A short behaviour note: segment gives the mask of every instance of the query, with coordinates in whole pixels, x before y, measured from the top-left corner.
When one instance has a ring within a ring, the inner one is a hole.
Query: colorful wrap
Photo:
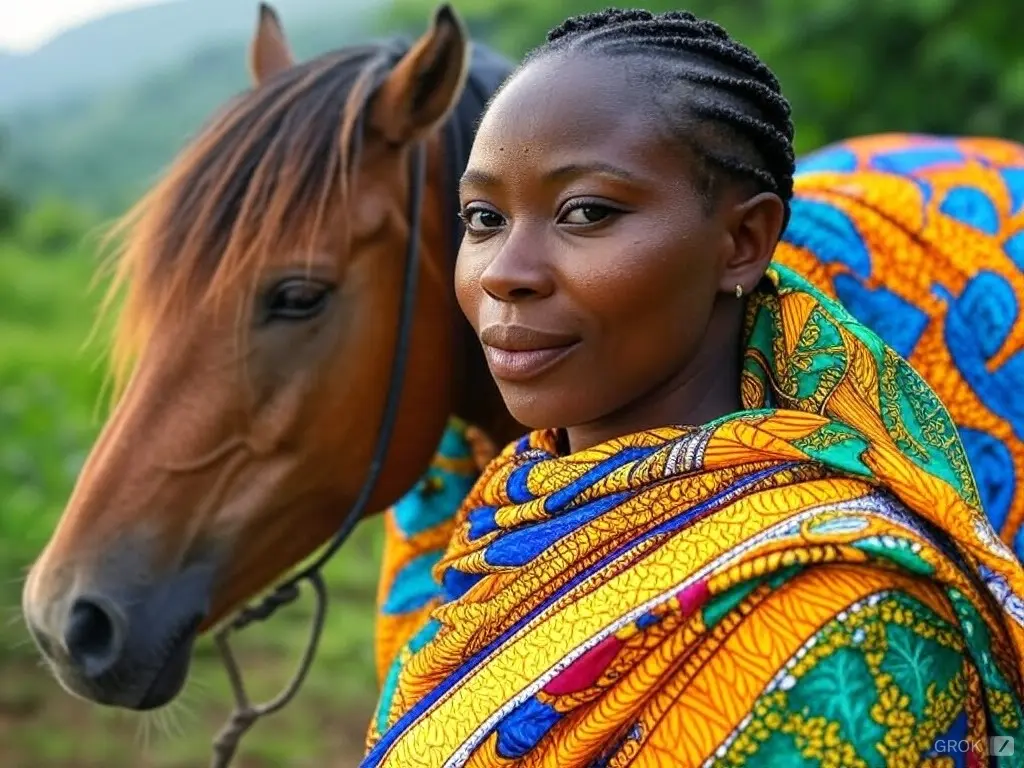
[[[486,468],[455,515],[456,500],[474,481],[473,445],[463,425],[452,422],[438,462],[450,472],[389,510],[377,657],[384,685],[362,766],[687,766],[695,765],[968,766],[986,764],[990,744],[1004,765],[1015,765],[1007,750],[1024,749],[1024,572],[986,519],[958,432],[981,421],[956,422],[914,369],[844,308],[780,264],[748,302],[747,344],[741,394],[746,410],[698,428],[666,428],[632,435],[568,456],[558,456],[552,433],[538,431],[509,446]],[[823,256],[814,270],[802,266],[810,246],[827,247],[804,222],[810,215],[837,238],[863,236],[873,257],[899,242],[895,233],[877,241],[835,222],[875,220],[849,211],[890,178],[876,171],[838,176],[814,171],[797,182],[799,199],[778,261],[792,264],[837,293],[861,299],[862,319],[900,341],[909,324],[878,312],[874,296],[895,296],[915,308],[893,285],[903,250],[876,262]],[[947,278],[943,261],[919,256],[929,268],[907,269],[907,285],[945,285],[946,295],[963,298],[972,280]],[[948,177],[912,182],[918,205],[958,185]],[[950,338],[926,323],[908,349]],[[931,210],[877,218],[936,223]],[[973,183],[992,168],[962,162],[963,178]],[[968,226],[952,222],[936,242],[970,234]],[[1020,212],[1005,182],[998,210]],[[977,411],[982,399],[961,397],[966,417]],[[971,743],[966,753],[945,754],[943,744]],[[909,206],[910,189],[892,178],[891,186]],[[922,299],[940,327],[953,321]],[[936,365],[930,375],[942,379],[961,369]],[[920,227],[907,242],[923,243]]]
[[[799,163],[791,219],[775,259],[795,270],[842,304],[913,366],[939,395],[957,426],[977,482],[986,514],[1003,539],[1024,558],[1024,306],[1024,145],[996,139],[948,138],[895,134],[856,138],[810,154]]]

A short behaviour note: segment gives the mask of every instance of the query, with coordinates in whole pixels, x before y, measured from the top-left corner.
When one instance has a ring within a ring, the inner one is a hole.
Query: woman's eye
[[[472,208],[464,210],[463,219],[468,229],[477,231],[491,229],[499,227],[504,223],[503,217],[499,214],[489,209],[479,208]]]
[[[598,223],[606,218],[614,212],[610,207],[594,204],[584,204],[573,208],[564,214],[562,218],[562,223],[574,225],[585,225]]]

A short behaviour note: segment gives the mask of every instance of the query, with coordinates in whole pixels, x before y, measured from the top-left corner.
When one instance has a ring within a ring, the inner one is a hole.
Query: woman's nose
[[[524,228],[517,232],[513,230],[500,246],[497,252],[480,275],[481,288],[495,300],[513,302],[545,297],[553,293],[555,284],[553,270],[547,251],[536,236],[531,237],[529,231]]]

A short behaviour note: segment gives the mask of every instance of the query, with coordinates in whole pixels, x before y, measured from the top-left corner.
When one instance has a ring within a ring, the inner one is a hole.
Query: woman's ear
[[[732,249],[725,260],[719,289],[726,293],[733,293],[739,285],[745,293],[750,293],[761,279],[773,257],[775,249],[781,235],[785,216],[785,205],[777,194],[765,192],[756,195],[738,204],[729,212],[727,223],[731,235]]]

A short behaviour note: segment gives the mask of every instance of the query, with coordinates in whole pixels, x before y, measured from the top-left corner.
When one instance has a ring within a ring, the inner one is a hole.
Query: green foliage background
[[[38,666],[18,614],[21,575],[49,537],[101,421],[105,326],[99,327],[95,343],[86,346],[103,285],[90,290],[99,229],[145,188],[218,105],[245,86],[244,40],[233,39],[184,53],[176,65],[142,74],[131,84],[6,115],[0,139],[0,608],[9,608],[12,622],[0,622],[0,766],[43,766],[192,766],[205,764],[207,744],[227,706],[226,688],[208,644],[202,644],[184,708],[155,731],[148,749],[137,741],[138,719],[89,707],[66,696]],[[800,152],[850,135],[897,130],[997,135],[1024,140],[1024,58],[1016,0],[730,0],[694,0],[689,9],[723,24],[774,67],[793,105]],[[331,567],[333,604],[325,643],[306,690],[290,709],[259,727],[247,742],[241,766],[355,765],[375,689],[372,670],[372,602],[379,549],[378,524],[365,524]],[[456,0],[474,35],[517,59],[568,14],[604,7],[584,0]],[[297,51],[308,55],[387,31],[421,32],[434,2],[395,0],[359,25],[310,25],[291,32]],[[307,615],[301,605],[253,634],[243,645],[257,691],[267,693],[289,673],[301,643]],[[675,3],[648,2],[651,10],[675,9]]]

